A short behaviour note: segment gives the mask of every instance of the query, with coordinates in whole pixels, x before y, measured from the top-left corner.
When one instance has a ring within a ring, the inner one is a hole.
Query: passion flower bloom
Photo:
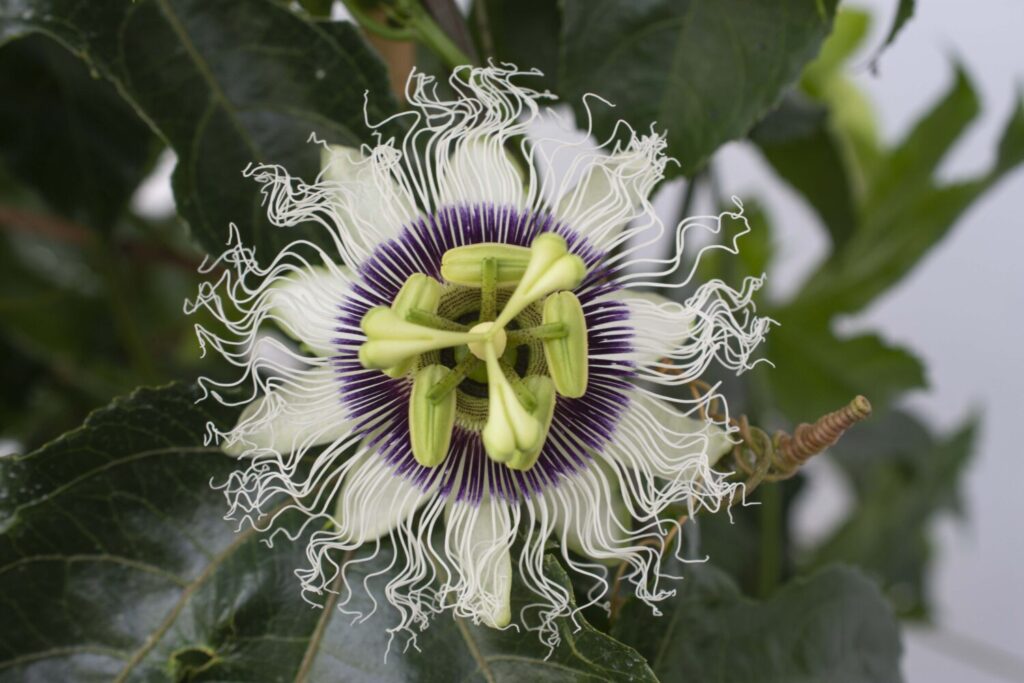
[[[235,428],[215,435],[241,466],[223,486],[232,516],[262,529],[282,530],[281,515],[302,512],[307,522],[287,535],[309,530],[308,567],[296,570],[306,597],[316,603],[325,591],[338,590],[343,608],[356,590],[374,590],[375,580],[400,616],[395,629],[425,628],[431,614],[446,610],[498,629],[516,622],[556,643],[554,618],[571,614],[570,595],[544,571],[544,553],[557,551],[565,565],[596,582],[588,600],[601,601],[619,564],[640,599],[652,603],[671,594],[660,580],[661,542],[677,523],[665,514],[668,507],[717,509],[738,486],[711,466],[733,446],[724,425],[702,416],[710,395],[694,398],[686,389],[713,361],[740,373],[771,322],[755,315],[751,299],[763,279],[748,278],[738,291],[717,280],[696,285],[683,266],[683,246],[692,229],[719,232],[728,221],[748,230],[741,210],[687,220],[667,231],[647,199],[666,168],[665,137],[620,125],[617,138],[593,151],[577,143],[528,137],[537,120],[557,115],[539,104],[550,95],[524,87],[515,68],[465,68],[449,79],[454,98],[445,99],[429,76],[410,77],[404,138],[355,149],[322,144],[322,171],[312,183],[293,178],[279,166],[257,165],[245,172],[261,185],[270,221],[283,229],[315,222],[324,228],[329,250],[299,238],[261,267],[234,231],[228,251],[207,267],[220,277],[204,285],[188,310],[205,309],[222,324],[220,333],[197,326],[199,339],[245,371],[235,383],[203,382],[219,400],[227,401],[225,387],[252,389]],[[348,567],[385,548],[395,553],[388,572],[351,585],[344,580]],[[537,597],[519,616],[510,612],[510,590],[516,579]],[[680,304],[652,292],[686,287]],[[295,340],[265,341],[271,323]],[[672,248],[667,258],[644,256],[666,241]],[[266,344],[278,354],[255,353]]]

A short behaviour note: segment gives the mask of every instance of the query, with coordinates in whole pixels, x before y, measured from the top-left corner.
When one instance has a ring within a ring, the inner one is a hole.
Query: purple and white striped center
[[[486,487],[492,495],[509,501],[537,494],[592,463],[591,452],[605,449],[630,398],[633,364],[622,358],[632,350],[632,332],[626,305],[605,296],[619,288],[603,263],[605,254],[591,246],[582,236],[545,213],[530,213],[507,207],[483,204],[446,207],[405,227],[396,238],[380,244],[369,259],[358,266],[359,282],[339,305],[337,352],[331,359],[338,372],[341,400],[370,447],[390,464],[395,473],[444,496],[453,495],[459,500],[479,502]],[[491,242],[528,247],[536,235],[553,231],[565,238],[570,251],[583,258],[589,273],[574,291],[583,308],[588,333],[589,377],[587,392],[577,399],[558,396],[550,432],[535,466],[525,472],[515,471],[487,457],[480,434],[456,424],[446,461],[433,469],[419,465],[413,455],[409,436],[408,407],[411,384],[408,378],[391,378],[377,370],[364,369],[357,358],[363,336],[359,324],[370,307],[389,306],[408,277],[419,272],[439,280],[443,253],[458,246]]]

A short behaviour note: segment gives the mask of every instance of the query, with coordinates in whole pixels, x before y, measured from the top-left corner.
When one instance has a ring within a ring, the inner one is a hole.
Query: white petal
[[[336,201],[335,207],[350,230],[349,237],[359,241],[368,251],[380,242],[395,238],[405,224],[409,223],[416,214],[414,199],[392,176],[395,151],[380,147],[376,156],[367,158],[360,149],[332,144],[321,152],[322,181],[333,182]]]
[[[337,337],[338,307],[348,292],[350,280],[346,277],[347,269],[338,266],[334,271],[325,267],[303,269],[278,280],[267,292],[271,316],[285,332],[305,345],[313,352],[322,357],[334,355],[336,351],[332,340]]]
[[[244,409],[222,450],[231,455],[238,455],[250,448],[269,449],[282,454],[303,448],[330,442],[343,437],[351,431],[351,425],[341,401],[338,381],[333,368],[323,367],[301,373],[296,380],[277,385],[271,392],[255,400]]]
[[[513,534],[513,527],[508,506],[500,500],[496,501],[487,494],[479,505],[463,502],[451,502],[446,509],[446,528],[447,541],[461,577],[458,605],[490,627],[501,628],[509,624],[511,617],[511,594],[512,568],[510,548]]]
[[[626,304],[629,310],[630,324],[633,329],[634,360],[643,365],[656,362],[673,354],[691,334],[693,324],[697,318],[697,312],[693,309],[682,305],[658,294],[647,292],[638,292],[626,289],[611,295]]]
[[[605,245],[614,240],[630,221],[645,213],[645,201],[655,185],[663,175],[665,162],[662,139],[654,135],[634,140],[627,149],[608,156],[599,157],[587,170],[580,182],[559,199],[555,214],[570,227],[584,234],[600,245]]]
[[[549,494],[553,504],[554,529],[560,536],[562,542],[577,553],[596,561],[608,564],[618,564],[630,554],[625,550],[630,542],[630,515],[621,495],[617,474],[608,466],[595,461],[588,471],[561,484]]]
[[[417,509],[434,495],[433,488],[424,488],[395,472],[378,453],[372,451],[362,456],[346,475],[335,511],[335,522],[341,538],[347,542],[359,544],[375,540],[387,534],[415,513]]]
[[[440,171],[439,189],[442,203],[484,203],[521,207],[524,202],[523,177],[516,162],[508,155],[497,136],[475,136],[460,142]]]

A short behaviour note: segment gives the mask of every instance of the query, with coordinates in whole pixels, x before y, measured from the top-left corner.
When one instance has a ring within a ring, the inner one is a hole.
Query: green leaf
[[[905,413],[895,412],[867,422],[849,433],[830,453],[849,474],[857,492],[857,501],[849,518],[813,552],[806,565],[812,567],[836,561],[856,563],[879,578],[898,612],[906,616],[928,615],[928,567],[932,554],[930,535],[935,515],[946,510],[956,510],[959,484],[973,451],[977,428],[976,420],[970,421],[949,438],[937,439],[918,421]]]
[[[914,198],[918,192],[929,186],[939,164],[951,147],[979,113],[979,105],[976,92],[966,73],[958,66],[953,85],[941,100],[920,120],[902,141],[885,155],[870,182],[867,193],[865,211],[869,219],[866,227],[878,230],[887,224],[887,219]]]
[[[179,155],[173,181],[178,210],[189,223],[195,239],[209,251],[219,254],[227,240],[229,223],[236,222],[245,242],[256,247],[260,259],[271,259],[282,245],[298,238],[301,233],[269,226],[256,183],[240,176],[248,163],[282,163],[293,175],[310,178],[318,171],[319,150],[306,142],[312,131],[332,143],[353,145],[372,140],[364,119],[364,93],[369,93],[365,111],[371,120],[380,120],[395,110],[384,67],[350,23],[314,21],[274,0],[140,0],[136,2],[82,3],[75,0],[22,0],[7,3],[0,12],[0,41],[38,30],[61,41],[109,79]],[[323,230],[311,232],[324,242]]]
[[[225,429],[239,412],[210,401],[195,403],[202,393],[197,388],[174,385],[158,389],[143,389],[93,414],[82,427],[28,456],[0,458],[0,676],[0,680],[148,680],[163,681],[246,680],[443,681],[476,678],[498,681],[655,680],[640,655],[581,621],[578,631],[567,618],[557,621],[562,643],[550,654],[534,635],[476,627],[442,614],[419,638],[419,648],[404,649],[401,634],[391,644],[388,629],[398,622],[382,595],[393,552],[386,546],[376,558],[364,557],[349,576],[353,595],[345,608],[370,613],[376,598],[380,608],[368,622],[357,626],[338,610],[334,593],[320,611],[303,602],[294,570],[305,565],[306,533],[293,542],[280,535],[269,548],[263,535],[223,520],[224,498],[209,484],[225,482],[238,463],[204,441],[208,420]],[[549,557],[545,572],[563,587],[569,586],[563,570]],[[516,607],[532,598],[517,587],[512,599]],[[285,518],[283,524],[294,527],[302,520]]]
[[[562,29],[561,89],[575,108],[578,122],[586,122],[586,112],[579,99],[590,92],[614,102],[615,109],[593,102],[594,132],[599,139],[609,136],[620,117],[643,133],[653,124],[668,131],[668,152],[682,163],[671,172],[693,174],[721,144],[746,134],[776,103],[816,53],[830,29],[835,7],[835,1],[789,0],[767,3],[756,0],[694,0],[684,3],[671,0],[654,0],[650,2],[565,0]]]
[[[915,0],[899,0],[895,16],[889,32],[883,44],[881,49],[884,49],[893,43],[897,36],[904,27],[907,21],[914,15],[915,9]]]
[[[480,0],[473,3],[473,26],[482,52],[502,62],[512,63],[523,69],[538,68],[545,74],[542,78],[525,81],[532,88],[558,90],[561,14],[556,0]]]
[[[807,199],[819,215],[827,228],[835,248],[840,248],[849,240],[856,228],[857,216],[852,178],[848,172],[841,142],[829,125],[828,110],[807,100],[796,93],[790,93],[778,108],[761,121],[750,134],[751,140],[757,145],[778,174],[788,182]]]
[[[794,305],[806,313],[823,316],[859,310],[904,277],[949,231],[963,212],[1014,168],[1024,161],[1024,114],[1019,106],[1009,120],[999,143],[997,160],[989,171],[971,180],[938,186],[933,177],[939,162],[976,112],[976,98],[968,81],[961,74],[951,92],[920,122],[906,139],[888,155],[870,193],[858,231],[842,250],[837,252],[808,280]]]
[[[834,567],[788,584],[761,604],[743,597],[727,575],[708,565],[691,564],[680,570],[685,576],[676,595],[659,606],[664,615],[659,619],[650,619],[650,608],[634,600],[626,604],[611,634],[638,648],[662,680],[695,683],[731,683],[742,681],[765,683],[881,683],[900,681],[899,664],[901,649],[898,627],[887,603],[874,584],[852,568]]]
[[[98,230],[109,231],[148,169],[156,147],[155,136],[110,84],[90,75],[86,66],[56,43],[38,35],[9,44],[0,49],[0,92],[5,93],[0,103],[0,160],[22,183],[36,191],[55,209],[72,220]]]
[[[841,340],[831,333],[825,323],[791,314],[790,308],[772,314],[781,324],[768,335],[765,355],[776,365],[765,377],[778,407],[792,420],[810,422],[826,412],[840,408],[858,394],[868,396],[876,410],[882,410],[897,395],[907,390],[925,386],[924,367],[908,350],[889,345],[876,335],[867,334]]]

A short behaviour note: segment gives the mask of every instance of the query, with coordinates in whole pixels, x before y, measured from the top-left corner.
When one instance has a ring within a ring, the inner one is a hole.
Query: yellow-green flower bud
[[[546,299],[543,310],[543,323],[548,324],[561,323],[566,331],[566,335],[556,338],[547,338],[542,341],[549,373],[559,394],[573,398],[581,397],[586,392],[588,380],[588,344],[586,323],[582,307],[578,299],[572,292],[562,291],[551,295]]]
[[[457,396],[455,392],[450,391],[436,401],[430,398],[430,391],[449,374],[449,370],[445,366],[434,364],[421,369],[415,374],[409,405],[409,419],[410,437],[413,455],[418,463],[426,467],[433,467],[443,462],[448,452],[455,420]]]
[[[531,250],[525,247],[496,243],[482,243],[453,248],[445,252],[442,257],[441,274],[444,279],[455,284],[472,287],[481,287],[483,283],[483,263],[485,258],[493,258],[497,266],[497,274],[496,287],[513,287],[519,282],[527,268],[531,257]]]

